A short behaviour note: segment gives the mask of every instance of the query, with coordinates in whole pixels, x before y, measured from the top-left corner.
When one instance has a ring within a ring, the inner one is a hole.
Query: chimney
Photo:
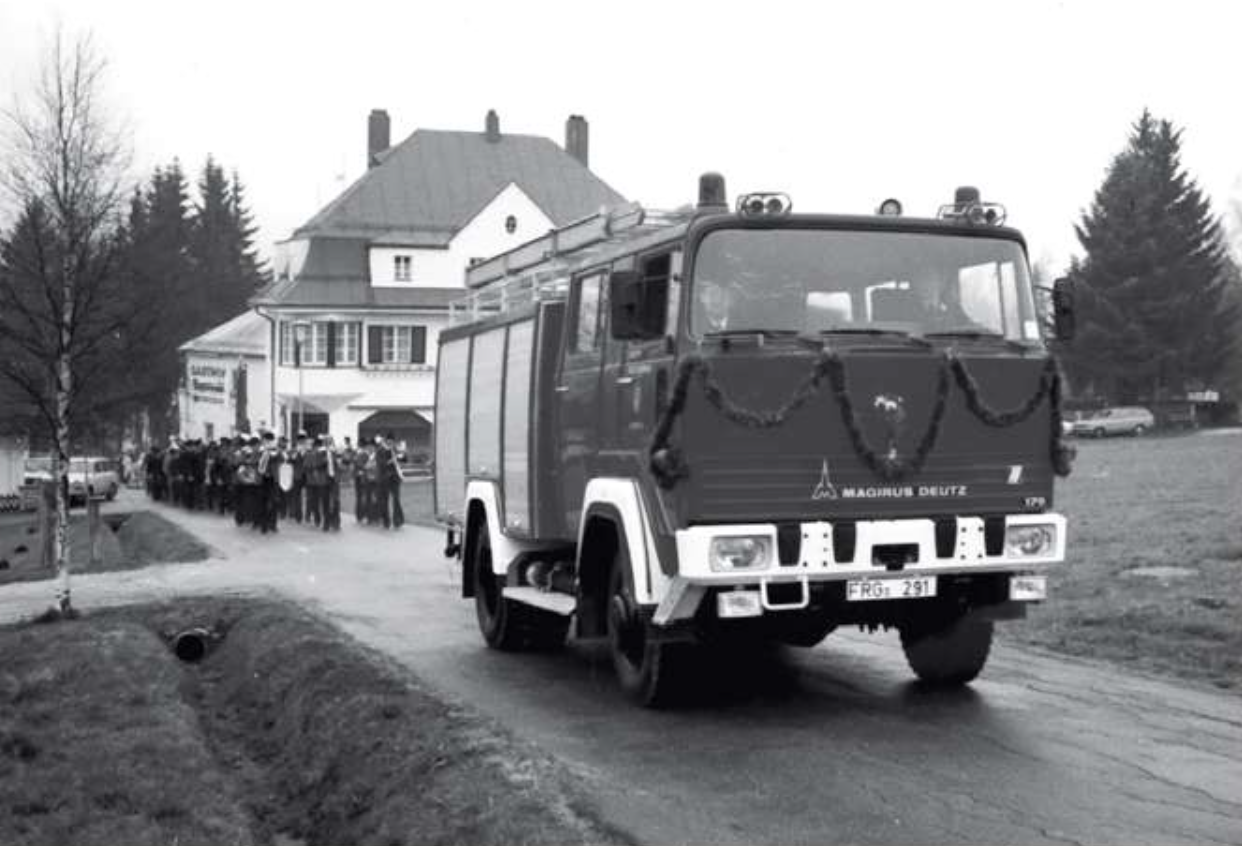
[[[380,154],[390,147],[390,121],[388,113],[382,109],[372,109],[368,119],[368,132],[367,165],[368,169],[378,164]]]
[[[565,149],[567,153],[576,159],[585,167],[589,167],[589,128],[586,119],[580,115],[570,115],[566,123],[565,134]]]
[[[496,111],[493,109],[488,111],[485,121],[485,130],[486,140],[490,143],[494,143],[499,142],[501,136],[500,131],[499,119]]]

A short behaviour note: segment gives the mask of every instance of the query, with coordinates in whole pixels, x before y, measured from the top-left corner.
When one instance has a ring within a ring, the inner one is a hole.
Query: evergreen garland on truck
[[[681,450],[669,443],[672,427],[685,408],[691,382],[699,377],[706,400],[731,422],[748,428],[767,429],[782,425],[819,391],[827,378],[856,454],[882,480],[895,483],[920,472],[938,438],[952,381],[956,381],[966,400],[967,407],[983,424],[1004,429],[1028,419],[1047,397],[1051,408],[1050,454],[1055,472],[1062,477],[1069,474],[1075,450],[1063,442],[1061,404],[1062,377],[1056,359],[1049,356],[1035,393],[1017,408],[999,412],[984,400],[977,382],[954,351],[945,352],[939,370],[935,403],[925,431],[912,455],[900,459],[894,452],[882,453],[866,442],[850,392],[843,359],[835,350],[822,350],[810,370],[785,403],[773,410],[756,411],[736,405],[716,379],[707,360],[694,353],[680,362],[670,401],[656,427],[648,451],[651,470],[662,487],[671,488],[690,471]]]

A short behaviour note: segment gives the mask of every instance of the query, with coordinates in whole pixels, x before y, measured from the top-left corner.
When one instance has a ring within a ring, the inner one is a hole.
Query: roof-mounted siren
[[[727,212],[728,208],[725,179],[722,174],[715,172],[706,172],[700,175],[697,209],[701,212]]]
[[[1007,217],[1006,207],[998,203],[982,202],[979,189],[971,186],[961,186],[956,189],[953,204],[940,206],[938,218],[977,225],[1001,226]]]

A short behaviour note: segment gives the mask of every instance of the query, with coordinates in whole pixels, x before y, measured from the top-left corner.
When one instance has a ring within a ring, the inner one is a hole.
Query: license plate
[[[847,582],[847,601],[863,601],[924,598],[936,596],[937,580],[935,576],[921,576],[900,578],[851,580]]]

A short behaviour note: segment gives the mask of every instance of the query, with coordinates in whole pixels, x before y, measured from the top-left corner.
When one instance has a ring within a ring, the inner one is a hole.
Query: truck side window
[[[577,304],[575,315],[575,328],[573,350],[577,352],[591,351],[599,347],[600,335],[599,331],[601,288],[603,275],[597,274],[582,279],[579,285]]]

